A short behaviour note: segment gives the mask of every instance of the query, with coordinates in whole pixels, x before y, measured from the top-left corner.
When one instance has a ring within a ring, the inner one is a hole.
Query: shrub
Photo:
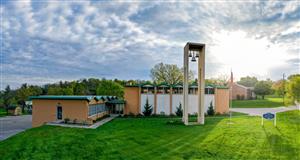
[[[141,118],[143,117],[143,115],[139,113],[139,114],[136,115],[136,117]]]
[[[69,118],[65,118],[64,121],[64,123],[69,123],[70,119]]]
[[[242,94],[240,97],[241,100],[244,100],[245,98],[244,94],[243,96]]]
[[[183,113],[183,111],[181,103],[180,103],[178,107],[175,109],[177,109],[175,113],[177,114],[175,115],[182,117]]]
[[[22,111],[21,106],[20,108],[19,106],[15,108],[15,109],[14,115],[18,116],[16,115],[21,115],[22,113]]]
[[[175,117],[176,115],[172,113],[168,116],[171,117]]]
[[[215,115],[215,111],[214,111],[212,102],[211,100],[210,105],[207,112],[208,115],[211,116]]]
[[[240,95],[236,95],[237,100],[240,100],[241,99]]]
[[[144,111],[143,112],[144,116],[150,116],[152,113],[152,109],[153,111],[152,105],[149,104],[148,97],[146,100],[146,104],[144,106]]]
[[[77,123],[77,119],[76,118],[73,120],[73,124],[76,124]]]

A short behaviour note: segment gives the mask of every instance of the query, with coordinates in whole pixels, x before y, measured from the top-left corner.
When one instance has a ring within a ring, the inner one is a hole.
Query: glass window
[[[104,112],[108,110],[107,106],[104,105],[106,104],[91,104],[93,105],[89,105],[89,116],[90,116],[100,113]]]

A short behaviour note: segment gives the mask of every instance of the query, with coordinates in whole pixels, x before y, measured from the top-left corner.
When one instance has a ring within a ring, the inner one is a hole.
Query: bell
[[[196,57],[194,55],[191,60],[191,62],[196,62]]]
[[[190,50],[189,53],[189,57],[192,57],[192,54]]]
[[[196,58],[199,58],[199,52],[197,50],[196,54]]]

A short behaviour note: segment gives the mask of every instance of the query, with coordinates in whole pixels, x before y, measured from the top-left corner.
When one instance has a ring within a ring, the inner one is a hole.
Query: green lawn
[[[0,117],[5,116],[7,115],[6,110],[4,108],[0,108]]]
[[[118,118],[102,126],[95,130],[89,129],[80,129],[45,126],[28,130],[4,141],[0,142],[0,159],[69,159],[135,159],[137,160],[146,159],[220,159],[287,159],[291,160],[300,159],[300,111],[292,111],[278,114],[278,124],[277,128],[273,126],[271,121],[266,121],[264,128],[260,125],[261,117],[235,116],[231,120],[227,117],[207,117],[205,126],[186,126],[178,124],[168,124],[167,122],[177,118]]]
[[[267,97],[263,100],[262,99],[252,100],[233,100],[232,103],[232,108],[270,108],[283,106],[283,99],[281,98],[271,97]]]

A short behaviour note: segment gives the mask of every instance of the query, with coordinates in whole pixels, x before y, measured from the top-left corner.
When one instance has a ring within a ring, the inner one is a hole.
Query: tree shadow
[[[291,142],[285,137],[284,136],[281,131],[277,128],[275,129],[281,134],[277,135],[279,134],[268,133],[268,130],[267,132],[264,126],[263,129],[267,138],[267,143],[268,143],[273,154],[279,156],[280,158],[291,159],[299,158],[299,153],[297,148],[290,144]]]

